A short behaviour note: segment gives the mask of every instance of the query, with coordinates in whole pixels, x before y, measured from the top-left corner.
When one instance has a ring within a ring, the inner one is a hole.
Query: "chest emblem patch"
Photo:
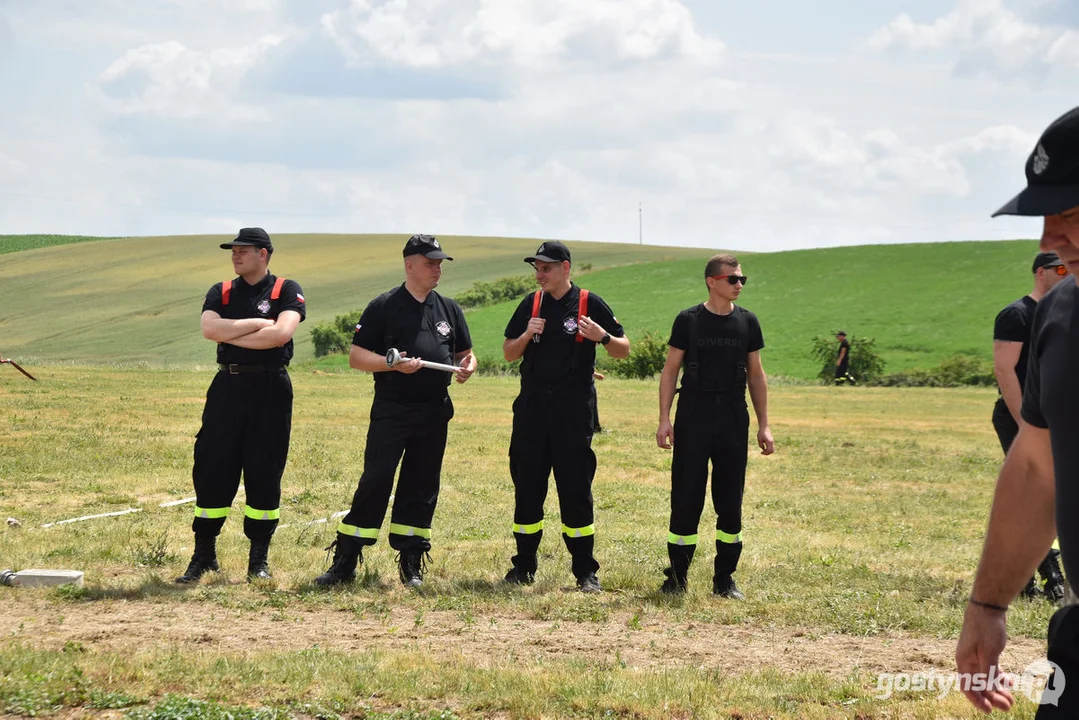
[[[440,336],[444,338],[449,337],[451,331],[451,327],[449,323],[443,320],[438,322],[435,327],[436,330]]]
[[[260,301],[257,305],[257,309],[260,313],[265,314],[270,310],[270,301],[265,299]]]
[[[572,316],[569,316],[564,319],[562,323],[564,329],[567,334],[576,334],[578,329],[578,324],[576,318]]]

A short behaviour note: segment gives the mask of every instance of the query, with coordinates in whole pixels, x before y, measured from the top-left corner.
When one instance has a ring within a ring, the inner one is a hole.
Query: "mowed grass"
[[[160,509],[160,503],[190,495],[190,453],[210,375],[206,372],[47,367],[36,385],[15,374],[0,376],[0,511],[22,523],[0,531],[0,555],[10,567],[71,567],[87,571],[85,591],[3,590],[0,710],[153,703],[171,692],[221,703],[270,707],[305,718],[404,712],[398,717],[465,717],[802,718],[975,717],[957,693],[940,702],[932,693],[901,693],[889,700],[876,699],[875,673],[951,668],[949,662],[980,546],[1000,453],[988,421],[993,398],[991,391],[773,387],[770,407],[778,454],[767,458],[751,452],[744,513],[745,550],[738,578],[749,599],[742,604],[710,596],[712,509],[706,508],[688,596],[672,599],[657,594],[665,561],[670,455],[655,447],[655,382],[608,380],[600,385],[601,417],[608,432],[596,437],[597,556],[606,593],[593,598],[573,593],[566,552],[555,529],[545,536],[536,586],[516,591],[499,585],[511,554],[512,492],[506,464],[514,380],[480,377],[452,389],[458,414],[452,423],[425,591],[402,589],[385,536],[368,552],[360,581],[340,591],[318,592],[309,583],[324,567],[334,522],[304,525],[347,507],[361,469],[371,392],[371,378],[357,373],[295,372],[294,430],[282,504],[282,523],[272,550],[273,583],[243,584],[242,489],[220,543],[223,574],[188,591],[169,584],[189,557],[191,505]],[[1030,646],[1042,637],[1051,609],[1046,603],[1017,603],[1008,620],[1014,642]],[[106,622],[115,613],[161,619],[162,643]],[[135,507],[138,514],[43,528],[50,521]],[[796,643],[822,648],[814,665],[787,660]],[[77,623],[88,607],[102,624],[80,635]],[[559,527],[553,486],[547,505],[549,527]],[[845,643],[867,643],[875,652],[844,651]],[[193,616],[201,622],[178,633],[172,626]],[[1025,702],[1013,716],[1032,717],[1032,704]]]
[[[33,234],[31,235],[0,235],[0,255],[10,253],[77,243],[90,242],[111,238],[88,236],[52,235],[46,234]]]

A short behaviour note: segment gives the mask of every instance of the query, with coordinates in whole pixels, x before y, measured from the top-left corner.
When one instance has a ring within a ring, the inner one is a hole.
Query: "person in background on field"
[[[364,455],[364,468],[349,511],[338,525],[331,568],[314,579],[316,585],[329,586],[354,581],[356,565],[362,561],[362,547],[375,544],[388,506],[398,464],[400,469],[388,533],[390,547],[398,551],[399,578],[408,587],[421,587],[426,566],[424,557],[431,547],[431,525],[440,489],[440,476],[449,423],[455,411],[447,389],[453,377],[459,383],[467,382],[477,367],[469,331],[459,304],[434,291],[440,281],[443,260],[453,260],[432,235],[413,235],[403,247],[405,283],[373,299],[365,309],[355,330],[349,361],[352,368],[374,374],[375,389]],[[456,373],[422,367],[421,359],[462,368]],[[387,351],[395,348],[407,359],[391,367],[387,361]]]
[[[1011,689],[987,678],[1001,679],[1000,656],[1007,639],[1006,615],[1010,601],[1018,595],[1058,534],[1067,577],[1079,577],[1079,482],[1079,411],[1079,334],[1073,330],[1079,322],[1079,286],[1074,276],[1079,272],[1079,106],[1049,124],[1025,163],[1027,187],[994,214],[1043,217],[1040,251],[1057,253],[1072,276],[1059,283],[1038,302],[1031,328],[1018,431],[997,479],[984,545],[965,613],[955,656],[958,672],[968,678],[981,678],[983,683],[962,688],[970,701],[983,712],[1010,708],[1015,700]],[[1079,606],[1069,605],[1056,611],[1049,623],[1047,659],[1057,666],[1045,687],[1037,719],[1079,718]]]
[[[849,373],[850,355],[850,344],[847,339],[847,334],[843,331],[839,331],[836,335],[836,339],[839,343],[835,367],[835,378],[834,382],[836,385],[851,384],[855,384],[855,378]]]
[[[273,250],[271,239],[262,228],[242,228],[234,240],[219,246],[232,252],[232,266],[238,277],[213,285],[205,296],[201,320],[202,336],[217,343],[219,369],[210,386],[194,448],[193,482],[196,495],[195,515],[192,526],[196,546],[186,572],[175,580],[180,584],[196,583],[207,571],[217,571],[216,540],[226,520],[242,476],[246,494],[243,529],[250,542],[247,580],[270,578],[268,550],[280,516],[281,481],[286,463],[290,438],[293,389],[286,369],[293,355],[293,335],[306,313],[305,299],[297,282],[272,275],[268,267]]]
[[[998,313],[994,322],[993,347],[994,369],[1000,394],[993,410],[992,422],[1005,456],[1018,432],[1022,402],[1022,383],[1026,376],[1029,351],[1030,330],[1037,304],[1051,289],[1067,275],[1067,269],[1054,252],[1040,252],[1035,257],[1032,266],[1034,284],[1031,292],[1011,303]],[[1064,598],[1064,583],[1059,564],[1059,549],[1050,550],[1037,569],[1043,580],[1042,594],[1053,603]],[[1022,593],[1029,598],[1036,597],[1040,590],[1032,575]]]
[[[689,568],[697,545],[697,531],[705,500],[709,460],[712,465],[712,501],[717,513],[713,594],[734,599],[745,598],[733,579],[742,549],[742,506],[748,450],[749,416],[744,394],[748,386],[758,423],[757,442],[764,456],[775,452],[767,411],[767,382],[759,354],[765,343],[756,315],[735,304],[747,280],[737,259],[728,253],[713,256],[704,267],[708,300],[679,313],[673,324],[666,361],[660,377],[657,446],[674,451],[671,472],[671,509],[667,547],[670,564],[661,591],[670,594],[686,592]],[[670,416],[680,369],[684,369],[674,425]]]
[[[604,347],[611,358],[623,358],[629,355],[630,343],[609,306],[598,296],[571,283],[571,255],[563,242],[546,241],[526,261],[534,266],[539,290],[523,299],[506,326],[503,350],[506,361],[521,359],[521,390],[513,405],[513,425],[509,451],[511,475],[515,490],[513,533],[517,552],[504,579],[509,584],[532,584],[537,570],[537,554],[543,532],[545,500],[552,468],[561,511],[563,538],[572,559],[572,571],[581,592],[601,592],[597,573],[599,566],[594,557],[594,513],[592,487],[597,461],[591,446],[594,424],[594,370],[597,345]]]

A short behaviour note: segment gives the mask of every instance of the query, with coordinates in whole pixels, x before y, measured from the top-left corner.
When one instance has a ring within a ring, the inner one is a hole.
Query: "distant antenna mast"
[[[643,245],[643,204],[639,201],[639,244]]]

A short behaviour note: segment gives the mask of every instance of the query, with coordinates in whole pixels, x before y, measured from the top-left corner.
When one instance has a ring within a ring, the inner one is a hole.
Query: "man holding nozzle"
[[[432,235],[413,235],[404,246],[405,283],[371,300],[357,324],[349,357],[350,367],[374,374],[375,389],[364,456],[364,468],[349,511],[338,526],[332,566],[313,582],[324,587],[352,581],[364,547],[375,543],[386,512],[398,463],[401,467],[389,526],[389,545],[398,552],[399,578],[408,587],[421,587],[426,566],[424,558],[431,547],[431,525],[440,487],[440,475],[449,422],[454,411],[448,392],[451,377],[464,384],[477,368],[471,338],[460,305],[436,292],[444,260],[452,260]],[[424,367],[424,361],[460,367],[456,372]]]

